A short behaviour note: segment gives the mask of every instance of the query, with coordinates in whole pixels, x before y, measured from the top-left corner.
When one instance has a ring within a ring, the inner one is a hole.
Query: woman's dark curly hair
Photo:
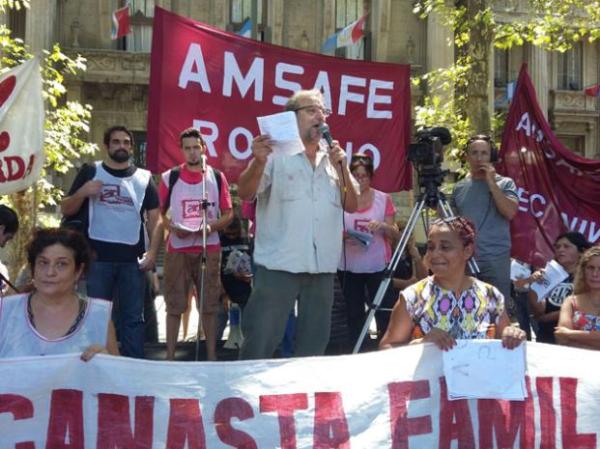
[[[28,262],[32,273],[34,272],[34,267],[36,259],[46,248],[55,244],[59,244],[73,251],[76,269],[79,269],[82,265],[86,272],[90,264],[92,252],[86,239],[80,232],[71,229],[63,228],[40,228],[35,231],[33,237],[27,247]]]

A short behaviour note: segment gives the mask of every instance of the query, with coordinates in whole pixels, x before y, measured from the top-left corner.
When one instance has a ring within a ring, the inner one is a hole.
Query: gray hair
[[[300,107],[299,102],[301,99],[308,98],[314,98],[318,100],[322,104],[324,103],[324,99],[323,95],[321,91],[317,89],[313,89],[309,90],[300,90],[294,93],[288,100],[285,105],[285,111],[293,111]]]

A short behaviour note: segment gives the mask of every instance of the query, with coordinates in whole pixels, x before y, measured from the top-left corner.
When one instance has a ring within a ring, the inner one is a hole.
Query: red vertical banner
[[[503,135],[498,172],[515,180],[518,189],[519,203],[518,213],[511,223],[512,245],[512,256],[519,260],[540,266],[553,257],[553,242],[561,232],[569,230],[580,232],[591,242],[596,242],[600,237],[600,161],[585,159],[566,148],[556,137],[538,105],[535,90],[524,63],[520,72],[515,93],[509,111]]]
[[[154,172],[167,169],[183,161],[177,138],[180,132],[191,125],[199,128],[208,146],[209,163],[225,172],[229,179],[235,181],[250,159],[252,138],[259,133],[255,117],[281,112],[288,97],[300,89],[320,89],[324,95],[326,106],[333,111],[327,120],[333,136],[348,153],[365,152],[373,156],[376,168],[373,186],[388,192],[411,189],[411,167],[405,156],[410,137],[410,66],[340,59],[253,41],[174,14],[156,7],[154,18],[148,120],[148,166]]]

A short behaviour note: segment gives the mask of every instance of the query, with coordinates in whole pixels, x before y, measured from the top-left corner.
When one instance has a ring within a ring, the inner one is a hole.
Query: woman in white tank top
[[[78,280],[89,264],[91,251],[84,237],[78,232],[60,228],[38,230],[27,248],[28,260],[33,276],[34,291],[29,294],[14,295],[0,299],[0,357],[34,356],[77,352],[81,353],[81,358],[86,361],[100,352],[118,355],[118,349],[113,325],[110,319],[111,313],[111,303],[100,299],[84,299],[79,297],[76,290]]]

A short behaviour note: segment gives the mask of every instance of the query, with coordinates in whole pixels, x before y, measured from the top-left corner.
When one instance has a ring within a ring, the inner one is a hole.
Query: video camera
[[[414,166],[418,174],[419,187],[424,190],[427,204],[430,208],[436,206],[439,195],[438,189],[442,184],[447,171],[443,170],[441,166],[443,161],[443,147],[451,143],[452,139],[449,130],[443,127],[434,127],[432,128],[424,128],[416,133],[416,138],[417,142],[409,145],[408,154],[408,159]]]
[[[417,142],[409,145],[408,159],[420,172],[420,168],[424,168],[440,166],[443,161],[443,147],[451,142],[451,136],[449,130],[443,127],[436,127],[432,128],[424,128],[416,133]]]

